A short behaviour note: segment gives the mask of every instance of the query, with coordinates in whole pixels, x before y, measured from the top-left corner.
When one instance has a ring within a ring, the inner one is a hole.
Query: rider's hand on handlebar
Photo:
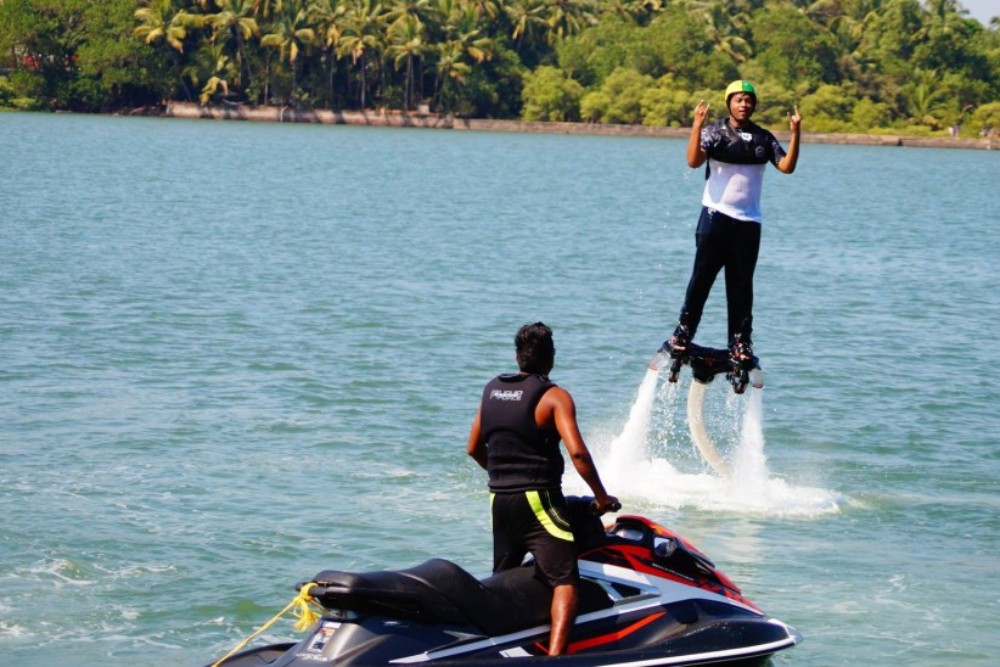
[[[600,498],[595,498],[594,503],[594,507],[595,511],[599,516],[609,512],[618,512],[621,508],[621,503],[615,496],[607,495]]]

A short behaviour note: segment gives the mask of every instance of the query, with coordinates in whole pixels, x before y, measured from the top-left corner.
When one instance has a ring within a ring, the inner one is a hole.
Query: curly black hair
[[[519,368],[522,372],[529,373],[547,374],[551,370],[554,360],[555,350],[552,329],[540,321],[532,324],[526,324],[519,329],[515,337],[516,357]]]

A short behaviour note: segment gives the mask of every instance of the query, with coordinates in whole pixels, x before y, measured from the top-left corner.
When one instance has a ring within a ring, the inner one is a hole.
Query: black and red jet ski
[[[406,570],[359,573],[325,570],[316,575],[308,592],[326,611],[304,641],[243,650],[222,662],[226,667],[351,666],[420,664],[482,666],[551,663],[576,667],[634,667],[716,665],[763,665],[773,653],[794,646],[802,638],[793,628],[766,615],[700,551],[677,534],[641,516],[621,516],[607,529],[591,513],[574,510],[574,530],[580,549],[579,605],[566,656],[547,656],[551,590],[535,576],[531,563],[480,580],[449,560],[433,559]]]

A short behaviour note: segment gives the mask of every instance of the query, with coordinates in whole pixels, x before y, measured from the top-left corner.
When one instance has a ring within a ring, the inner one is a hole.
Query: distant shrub
[[[857,131],[865,132],[890,125],[891,119],[891,110],[887,104],[874,102],[869,98],[863,98],[856,103],[851,114],[851,119],[853,124]]]
[[[658,126],[679,127],[690,125],[694,104],[690,93],[683,90],[678,89],[673,76],[668,74],[658,79],[654,87],[646,89],[640,100],[640,104],[643,124],[649,126]]]
[[[994,102],[980,105],[972,114],[970,122],[971,128],[978,134],[993,136],[1000,136],[1000,102]]]
[[[5,77],[0,77],[0,108],[11,108],[15,95],[15,91],[9,80]]]
[[[653,86],[654,81],[652,77],[627,68],[620,68],[613,71],[604,81],[599,90],[586,94],[581,101],[581,114],[585,119],[597,122],[617,124],[640,124],[643,120],[642,98],[645,92]]]
[[[804,97],[799,104],[800,110],[803,116],[810,119],[810,126],[817,131],[842,131],[851,120],[852,112],[857,99],[839,86],[823,84],[816,91]],[[821,129],[823,127],[832,129]]]
[[[580,99],[583,95],[584,89],[578,82],[566,76],[562,70],[548,66],[541,66],[533,72],[526,74],[522,95],[523,104],[522,119],[528,121],[546,121],[555,122],[580,120]]]

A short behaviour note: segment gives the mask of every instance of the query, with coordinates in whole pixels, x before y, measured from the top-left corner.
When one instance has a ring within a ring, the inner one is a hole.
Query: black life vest
[[[540,429],[535,423],[535,410],[543,394],[556,385],[547,378],[536,374],[501,375],[487,383],[483,393],[480,419],[483,438],[487,445],[487,466],[490,490],[496,492],[508,492],[560,488],[564,462],[559,448],[560,436],[555,429]]]
[[[746,128],[739,130],[732,127],[725,117],[710,127],[710,136],[713,142],[707,152],[709,159],[732,164],[764,164],[774,161],[773,135],[751,121]],[[710,174],[710,168],[706,160],[706,180]]]

